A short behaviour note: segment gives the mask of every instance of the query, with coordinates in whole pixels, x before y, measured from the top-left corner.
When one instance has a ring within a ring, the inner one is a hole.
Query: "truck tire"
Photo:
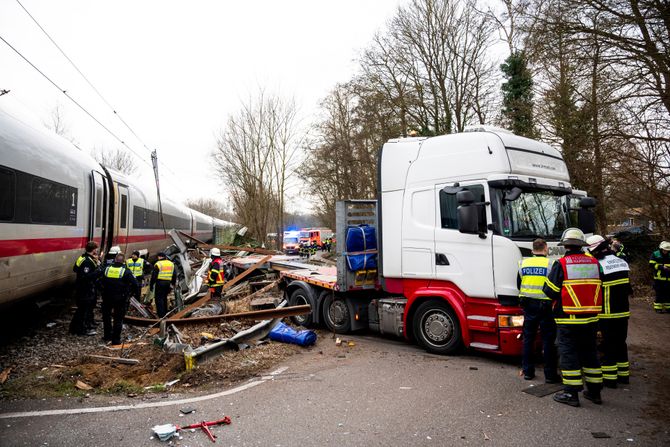
[[[456,315],[449,305],[441,301],[434,300],[422,303],[417,309],[413,319],[414,336],[420,345],[430,352],[437,354],[450,354],[455,352],[462,346],[462,336],[459,321]]]
[[[334,296],[331,292],[326,298],[323,305],[323,315],[326,326],[333,332],[340,334],[345,334],[351,332],[351,314],[350,309],[346,301],[342,298]]]
[[[313,313],[315,308],[315,304],[307,291],[301,287],[297,287],[290,295],[289,300],[289,306],[303,305],[307,304],[311,306],[313,311],[308,314],[289,317],[295,324],[304,326],[305,327],[311,327],[314,323]]]

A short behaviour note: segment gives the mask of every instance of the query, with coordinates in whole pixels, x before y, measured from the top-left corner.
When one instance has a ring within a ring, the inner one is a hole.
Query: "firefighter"
[[[97,299],[96,280],[99,274],[98,244],[93,241],[89,241],[85,247],[85,251],[76,261],[72,269],[76,274],[75,294],[77,307],[69,328],[70,334],[92,336],[97,334],[94,328],[92,318],[93,310],[96,304]]]
[[[535,367],[533,361],[533,354],[537,332],[539,327],[543,343],[544,373],[546,383],[559,383],[559,377],[557,371],[557,354],[555,345],[556,331],[556,325],[552,313],[551,299],[542,290],[553,261],[547,257],[548,251],[547,243],[543,239],[539,238],[533,241],[532,250],[533,256],[525,259],[521,262],[517,278],[517,286],[519,290],[519,300],[524,312],[523,333],[523,344],[522,367],[525,380],[532,380],[535,376]]]
[[[102,309],[104,332],[104,340],[109,342],[113,345],[120,345],[123,319],[127,310],[129,300],[131,295],[135,295],[137,298],[138,285],[135,277],[125,263],[125,257],[122,252],[115,256],[113,263],[105,268],[101,278],[102,294]]]
[[[627,252],[623,243],[617,239],[616,238],[612,238],[611,245],[611,250],[615,256],[616,256],[624,260],[628,263],[629,261],[629,256]]]
[[[554,401],[576,407],[580,405],[578,393],[583,389],[583,379],[586,383],[586,389],[582,396],[596,404],[602,404],[601,393],[603,379],[597,352],[596,338],[598,315],[602,310],[602,295],[601,291],[602,281],[599,264],[594,257],[585,255],[580,249],[587,245],[584,233],[576,228],[569,228],[564,231],[559,244],[566,247],[566,255],[553,264],[542,291],[554,301],[554,316],[558,330],[558,345],[561,372],[564,389],[553,396]]]
[[[221,298],[222,288],[225,281],[225,271],[219,248],[211,248],[210,255],[212,258],[208,275],[208,284],[212,298]]]
[[[174,265],[170,260],[168,260],[164,251],[157,254],[158,261],[154,265],[150,282],[150,286],[154,291],[155,300],[157,315],[162,319],[167,313],[167,308],[168,304],[167,300],[167,296],[174,285],[176,281],[176,277]]]
[[[603,308],[599,316],[599,325],[602,336],[602,346],[604,354],[602,359],[603,385],[609,388],[617,388],[617,382],[627,384],[629,383],[629,365],[626,341],[630,313],[629,308],[629,297],[632,292],[629,277],[629,265],[625,260],[616,256],[610,249],[607,241],[601,235],[595,235],[588,238],[589,252],[599,261],[603,276]]]
[[[653,306],[656,313],[662,313],[666,311],[670,311],[670,242],[664,241],[659,244],[659,249],[653,252],[649,262],[654,270],[654,288],[656,296]]]
[[[139,251],[133,251],[131,258],[126,261],[126,266],[131,272],[135,278],[138,284],[138,292],[136,296],[141,296],[141,289],[143,285],[144,273],[149,263],[144,259],[140,257]]]

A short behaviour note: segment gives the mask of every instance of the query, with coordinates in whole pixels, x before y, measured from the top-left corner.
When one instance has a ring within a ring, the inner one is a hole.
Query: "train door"
[[[108,197],[109,193],[105,176],[97,171],[92,171],[91,180],[91,196],[89,228],[89,232],[88,236],[89,240],[95,241],[99,244],[101,253],[106,252],[109,247],[105,247],[106,233],[107,229],[106,227],[108,207]]]
[[[129,190],[127,186],[117,185],[119,197],[117,214],[118,218],[117,237],[117,243],[121,246],[122,252],[127,253],[128,236],[129,228]]]

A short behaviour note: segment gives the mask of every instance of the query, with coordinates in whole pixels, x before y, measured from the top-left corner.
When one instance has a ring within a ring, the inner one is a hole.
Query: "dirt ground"
[[[147,329],[125,325],[122,335],[126,342],[121,349],[112,349],[101,340],[102,324],[98,325],[98,335],[89,337],[69,335],[68,329],[74,306],[70,303],[63,306],[60,313],[44,316],[31,328],[25,329],[25,335],[6,340],[0,348],[0,371],[9,371],[6,382],[0,385],[0,399],[38,398],[70,396],[83,397],[91,393],[127,395],[133,397],[149,393],[207,388],[225,386],[256,375],[271,368],[286,358],[307,348],[268,341],[240,351],[226,351],[221,355],[199,365],[194,370],[186,371],[183,354],[167,354],[157,343],[156,337],[147,335]],[[211,338],[227,338],[253,325],[254,321],[241,320],[214,324],[183,326],[179,329],[185,337],[184,342],[196,347],[209,342]],[[140,360],[138,365],[119,364],[89,359],[89,354]],[[227,313],[249,311],[249,301],[236,300],[228,302]],[[96,308],[96,320],[101,321],[100,310]],[[175,384],[168,384],[177,379]]]

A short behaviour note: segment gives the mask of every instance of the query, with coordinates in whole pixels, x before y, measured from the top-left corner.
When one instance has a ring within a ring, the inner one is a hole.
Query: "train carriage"
[[[133,177],[103,167],[88,154],[80,150],[67,140],[0,107],[0,305],[37,294],[73,281],[72,265],[88,240],[95,240],[103,253],[116,244],[126,253],[137,250],[147,257],[162,250],[172,242],[166,232],[173,228],[206,241],[211,241],[216,226],[231,226],[236,224],[215,219],[167,199],[162,200],[164,227],[161,221],[155,186],[142,184]]]

